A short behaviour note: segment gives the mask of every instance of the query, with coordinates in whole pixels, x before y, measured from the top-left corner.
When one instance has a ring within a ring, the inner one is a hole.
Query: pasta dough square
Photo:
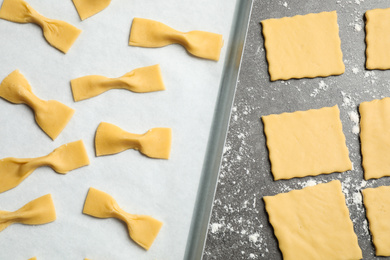
[[[374,178],[380,178],[384,176],[390,176],[390,162],[389,158],[390,154],[390,98],[384,98],[384,99],[361,103],[359,107],[360,116],[361,116],[360,124],[361,130],[360,134],[362,158],[362,165],[364,169],[364,177],[366,180]]]
[[[389,52],[390,44],[390,8],[385,9],[375,9],[367,11],[365,15],[366,19],[366,69],[390,69],[390,50]]]
[[[372,237],[373,243],[375,247],[377,256],[390,256],[390,221],[389,223],[390,215],[390,187],[386,186],[375,188],[369,188],[362,190],[363,198],[363,202],[365,206],[366,210],[366,215],[369,222],[369,226]]]
[[[279,80],[285,80],[293,78],[302,78],[306,77],[311,78],[320,76],[324,77],[332,75],[338,75],[344,73],[345,67],[342,59],[341,42],[339,36],[339,30],[336,11],[314,14],[310,14],[302,16],[286,17],[279,19],[270,19],[261,21],[265,43],[266,55],[269,67],[269,73],[272,81]]]
[[[274,229],[274,233],[278,240],[280,249],[283,255],[283,260],[344,259],[362,259],[362,252],[358,244],[357,236],[354,231],[352,222],[349,217],[349,212],[345,202],[345,198],[342,192],[340,182],[338,180],[318,185],[273,196],[265,196],[264,199],[266,210],[269,216],[269,220]]]
[[[262,116],[271,166],[271,170],[275,180],[284,179],[289,179],[295,177],[313,176],[325,173],[340,172],[346,171],[352,169],[352,164],[349,158],[349,154],[342,128],[342,124],[340,119],[338,106],[327,107],[305,111],[299,111],[292,113],[285,113],[278,115]]]

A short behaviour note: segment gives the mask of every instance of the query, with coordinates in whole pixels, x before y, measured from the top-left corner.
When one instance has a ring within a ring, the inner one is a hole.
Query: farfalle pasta
[[[56,219],[56,213],[51,194],[47,194],[32,201],[26,204],[21,208],[13,212],[9,211],[0,210],[0,232],[6,228],[10,225],[15,223],[19,223],[29,225],[37,225],[44,224],[52,222]]]
[[[91,187],[89,190],[83,209],[83,213],[98,218],[116,218],[125,222],[128,228],[129,235],[133,240],[135,242],[142,247],[147,250],[149,249],[157,236],[162,226],[163,223],[149,216],[143,215],[138,215],[130,214],[121,209],[115,200],[109,194]]]
[[[30,85],[26,78],[17,70],[15,70],[6,77],[0,84],[0,97],[14,104],[27,104],[34,112],[36,122],[47,135],[54,140],[58,136],[68,123],[74,113],[73,109],[57,101],[53,100],[45,101],[40,99],[33,93]]]
[[[78,37],[81,32],[81,30],[66,22],[58,20],[47,18],[43,16],[36,11],[26,2],[22,0],[4,0],[0,10],[0,18],[13,22],[20,23],[34,23],[38,25],[42,28],[44,36],[48,43],[64,53],[67,53],[70,48]]]
[[[73,2],[82,21],[100,12],[106,8],[111,2],[111,0],[98,0],[100,1],[92,0],[73,0]]]
[[[16,187],[36,169],[43,166],[48,166],[58,173],[65,174],[70,171],[89,164],[89,159],[82,140],[77,141],[65,144],[59,147],[49,154],[45,156],[34,158],[22,158],[24,159],[10,157],[8,158],[0,159],[0,193]]]
[[[161,47],[172,44],[179,44],[186,48],[187,51],[193,55],[202,58],[218,61],[220,56],[221,49],[223,45],[223,39],[221,34],[212,33],[210,32],[200,31],[180,32],[160,22],[152,20],[140,18],[134,18],[132,23],[130,36],[129,45],[143,47]]]
[[[111,89],[126,89],[135,92],[141,93],[165,90],[165,87],[162,78],[159,64],[135,69],[118,78],[108,78],[104,76],[95,75],[85,76],[71,80],[72,93],[75,101],[78,101],[90,98],[101,94]]]
[[[138,150],[145,155],[152,158],[169,159],[170,153],[172,133],[170,128],[154,128],[149,130],[143,134],[135,134],[127,132],[115,125],[103,122],[99,124],[96,132],[95,141],[96,156],[115,154],[130,149]]]

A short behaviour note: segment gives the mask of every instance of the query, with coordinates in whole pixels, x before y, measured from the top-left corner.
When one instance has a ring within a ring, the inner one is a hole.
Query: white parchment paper
[[[73,108],[77,111],[57,140],[53,141],[35,124],[32,110],[24,105],[14,105],[0,98],[0,158],[10,157],[27,158],[46,155],[62,144],[83,139],[91,162],[89,166],[72,171],[65,175],[58,174],[48,167],[39,168],[16,188],[0,194],[0,210],[15,211],[30,201],[48,193],[52,194],[57,214],[57,221],[48,224],[36,226],[14,224],[0,232],[0,260],[21,260],[36,256],[40,260],[58,259],[75,260],[87,257],[93,260],[148,259],[179,259],[183,258],[210,129],[217,97],[236,1],[216,0],[175,0],[155,1],[133,0],[127,1],[115,0],[102,12],[83,21],[80,20],[71,0],[27,0],[31,6],[46,17],[64,20],[84,30],[66,55],[48,44],[43,37],[41,29],[34,24],[18,24],[0,19],[0,81],[15,69],[19,69],[31,84],[34,93],[40,98],[46,100],[55,99]],[[223,34],[225,45],[218,63],[190,56],[183,47],[176,45],[153,49],[127,46],[133,17],[147,18],[162,22],[180,31],[201,30]],[[132,149],[113,156],[95,157],[94,138],[97,125],[103,121],[112,123],[130,132],[141,134],[154,127],[170,127],[174,133],[170,160],[149,159]],[[73,101],[69,80],[82,76],[94,74],[112,77],[118,77],[136,68],[160,63],[167,90],[158,92],[139,94],[123,90],[112,90],[94,98],[78,102]],[[125,224],[115,219],[98,219],[81,213],[89,187],[94,187],[112,195],[123,209],[130,213],[149,215],[165,223],[150,250],[146,251],[130,240]]]

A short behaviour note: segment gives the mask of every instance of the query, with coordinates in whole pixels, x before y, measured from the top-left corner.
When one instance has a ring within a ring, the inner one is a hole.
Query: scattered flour
[[[355,205],[362,205],[362,196],[360,192],[358,191],[359,192],[355,192],[352,197],[352,200]]]
[[[344,96],[343,99],[343,104],[341,105],[346,106],[351,106],[352,105],[352,101],[350,97],[348,96]]]
[[[359,71],[359,69],[357,68],[352,68],[352,72],[355,74],[357,74]]]
[[[212,223],[211,226],[211,233],[216,234],[214,233],[218,233],[219,230],[223,225],[219,223]]]
[[[260,236],[258,233],[255,233],[248,236],[249,237],[249,241],[253,243],[256,243],[258,240]]]
[[[323,90],[327,90],[329,86],[322,80],[319,82],[319,89]]]
[[[360,32],[362,30],[362,26],[359,24],[355,24],[354,27],[355,31]]]
[[[353,27],[356,32],[360,32],[362,29],[361,21],[357,20],[354,21],[356,22],[349,23],[349,26]]]
[[[348,114],[350,119],[354,124],[354,126],[352,128],[352,133],[357,135],[358,134],[360,133],[359,120],[359,114],[358,116],[357,112],[353,111],[349,111]]]
[[[342,96],[343,98],[343,102],[342,106],[345,107],[355,107],[355,103],[352,99],[351,96],[347,95],[345,92],[341,91]]]
[[[326,91],[329,87],[323,80],[321,80],[318,85],[318,88],[315,88],[311,94],[309,95],[312,97],[316,97],[319,93],[322,89],[322,91]]]
[[[358,135],[360,132],[360,127],[358,125],[354,125],[352,128],[352,133],[356,135]]]
[[[374,71],[366,71],[364,75],[364,78],[370,78],[371,83],[374,84],[376,79],[378,79],[378,78],[375,73]]]
[[[255,259],[257,256],[255,254],[251,253],[249,255],[250,260],[251,259]]]
[[[368,227],[368,223],[366,219],[364,219],[363,224],[363,226],[364,234],[367,235],[369,234]]]
[[[352,181],[351,177],[347,177],[341,184],[342,184],[342,191],[346,197],[348,195],[350,187],[351,187],[351,179]],[[347,199],[347,205],[349,204]]]
[[[283,6],[287,8],[288,7],[288,3],[286,1],[285,3],[284,1]]]
[[[314,186],[318,184],[315,180],[308,180],[307,182],[303,184],[303,187],[307,187]]]
[[[320,91],[316,88],[317,89],[314,89],[312,93],[309,95],[312,97],[316,97],[319,92]]]
[[[283,193],[291,191],[292,189],[289,185],[283,184],[282,184],[280,188],[281,192]]]
[[[356,124],[360,123],[359,122],[359,114],[358,116],[357,112],[353,111],[349,111],[348,114],[350,118],[350,120]]]
[[[224,154],[232,149],[233,148],[229,145],[225,145],[223,151]]]

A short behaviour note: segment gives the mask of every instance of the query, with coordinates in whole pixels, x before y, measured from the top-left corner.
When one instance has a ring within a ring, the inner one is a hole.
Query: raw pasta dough
[[[28,81],[26,79],[18,70],[15,70],[6,77],[0,84],[0,97],[12,103],[17,104],[23,103],[29,106],[34,111],[36,122],[47,135],[54,140],[58,136],[68,123],[74,113],[73,109],[55,100],[44,101],[35,96]]]
[[[180,32],[162,23],[148,19],[138,18],[134,18],[132,24],[129,45],[144,47],[162,47],[171,44],[177,43],[182,45],[190,53],[195,56],[207,59],[215,60],[219,60],[221,50],[223,43],[222,35],[214,33],[201,31],[191,31],[186,33]]]
[[[108,78],[103,76],[95,75],[86,76],[71,80],[72,92],[75,101],[78,101],[90,98],[98,95],[111,89],[126,89],[135,92],[150,92],[164,90],[165,88],[161,74],[160,65],[154,65],[136,69],[118,78]]]
[[[48,43],[59,50],[65,53],[68,51],[81,32],[79,29],[63,21],[46,18],[33,9],[29,4],[22,0],[4,0],[2,6],[0,10],[0,18],[10,21],[18,23],[34,23],[38,25],[42,28],[44,36]]]
[[[49,154],[43,157],[22,159],[9,157],[10,158],[0,159],[0,193],[6,191],[15,187],[21,183],[26,178],[37,168],[43,166],[49,166],[58,173],[65,174],[70,171],[89,164],[89,160],[82,140],[81,140],[65,144],[59,147]]]
[[[342,131],[342,125],[339,116],[339,110],[337,104],[336,106],[291,113],[285,113],[278,115],[273,115],[263,116],[264,127],[271,164],[271,169],[275,180],[312,175],[318,175],[324,173],[341,172],[351,170],[352,164],[349,157],[344,135]]]
[[[121,220],[125,222],[128,228],[129,235],[133,240],[135,242],[142,247],[147,250],[149,249],[157,236],[163,223],[149,216],[141,215],[136,215],[130,214],[122,210],[114,199],[110,195],[106,193],[91,187],[89,190],[84,206],[83,213],[99,218],[109,218],[113,217]]]
[[[366,19],[366,69],[390,69],[390,54],[389,50],[390,46],[390,8],[385,9],[376,9],[367,11],[365,15]]]
[[[334,11],[307,15],[264,20],[261,23],[263,27],[263,32],[265,43],[266,55],[269,67],[269,71],[272,81],[279,80],[286,80],[292,78],[302,78],[306,77],[310,78],[322,76],[338,75],[344,73],[345,67],[342,59],[341,42],[339,36],[339,30],[337,22],[337,13]]]
[[[345,202],[345,198],[341,189],[341,183],[338,181],[332,181],[328,183],[305,188],[301,190],[295,190],[287,193],[264,197],[265,204],[269,219],[279,243],[279,247],[283,255],[283,260],[306,260],[321,259],[325,260],[334,259],[362,259],[362,253],[358,243],[357,237],[354,231],[352,222],[349,217],[349,212]]]
[[[152,158],[169,159],[171,143],[171,128],[154,128],[149,130],[144,134],[135,134],[127,132],[115,125],[104,122],[102,122],[98,127],[96,132],[95,141],[96,155],[98,156],[118,153],[130,149],[138,150],[145,155]]]
[[[0,211],[0,232],[6,228],[10,225],[15,223],[19,223],[29,225],[35,225],[44,224],[52,222],[56,219],[56,215],[54,206],[51,195],[48,194],[31,201],[18,210],[13,212],[5,211]]]
[[[362,163],[364,170],[364,178],[367,180],[373,178],[380,178],[384,176],[390,176],[390,162],[389,158],[390,154],[390,98],[385,98],[383,99],[360,103],[359,110],[361,117],[360,124],[361,128],[360,137],[361,141]]]
[[[390,215],[390,187],[386,186],[376,188],[369,188],[362,190],[364,206],[365,206],[367,218],[369,222],[370,231],[372,236],[373,243],[376,249],[376,256],[390,256],[390,221],[389,223]]]
[[[84,20],[98,13],[104,9],[110,4],[111,0],[72,0],[74,4],[81,19],[82,20]]]

